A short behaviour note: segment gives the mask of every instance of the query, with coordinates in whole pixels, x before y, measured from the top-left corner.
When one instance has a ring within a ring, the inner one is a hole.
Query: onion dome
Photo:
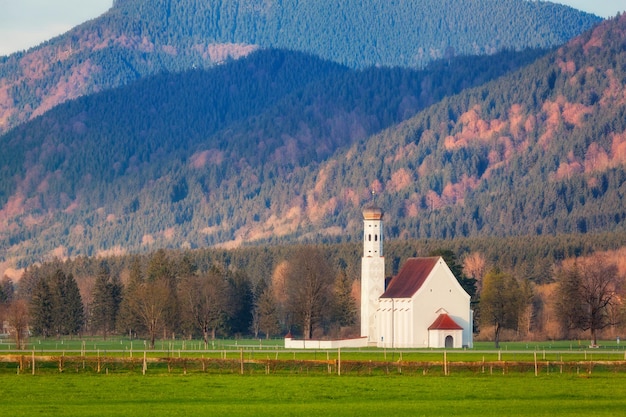
[[[384,214],[382,209],[374,205],[371,205],[366,207],[363,211],[363,216],[364,220],[382,220]]]

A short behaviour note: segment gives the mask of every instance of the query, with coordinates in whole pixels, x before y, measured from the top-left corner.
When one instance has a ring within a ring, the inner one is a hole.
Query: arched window
[[[372,234],[368,235],[368,241],[371,241],[371,235]]]

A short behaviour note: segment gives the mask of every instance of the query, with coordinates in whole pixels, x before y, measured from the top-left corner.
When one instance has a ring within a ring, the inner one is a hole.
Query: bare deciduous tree
[[[568,329],[590,330],[593,347],[597,345],[597,332],[615,323],[615,315],[611,312],[619,301],[620,286],[624,278],[619,276],[617,265],[604,256],[598,254],[588,258],[578,258],[570,262],[563,264],[556,274],[556,280],[558,284],[557,291],[556,310],[563,326]]]
[[[193,275],[184,277],[180,287],[180,299],[183,306],[183,311],[189,321],[202,332],[205,346],[208,344],[209,334],[211,339],[215,339],[217,330],[226,320],[231,310],[228,284],[218,269],[213,269],[206,274],[201,276]]]
[[[484,275],[486,271],[487,265],[485,257],[482,253],[478,252],[473,252],[465,257],[463,260],[463,271],[467,276],[476,280],[476,288],[479,293],[482,288],[482,280]]]
[[[16,344],[16,349],[26,349],[26,341],[28,333],[29,315],[29,307],[27,302],[22,299],[17,299],[8,304],[6,311],[6,318],[8,322],[10,334]]]
[[[289,328],[292,321],[287,310],[287,303],[288,297],[286,283],[287,278],[286,278],[289,268],[289,263],[286,261],[281,261],[275,268],[272,275],[271,282],[272,295],[276,304],[278,317],[279,317],[279,324],[285,328]]]
[[[156,334],[164,327],[167,314],[167,309],[171,296],[171,290],[168,282],[163,279],[156,279],[158,280],[142,282],[138,286],[130,296],[130,307],[132,311],[141,321],[148,333],[150,341],[150,348],[153,349],[155,345]]]
[[[314,329],[321,324],[332,306],[333,294],[333,285],[335,274],[327,261],[318,249],[311,247],[307,247],[299,250],[290,261],[286,275],[286,291],[288,295],[287,306],[295,321],[301,324],[304,338],[308,339],[312,338]]]
[[[267,287],[259,296],[255,308],[255,315],[258,325],[259,330],[264,333],[267,340],[274,334],[278,333],[280,327],[278,313],[278,308],[273,296],[271,288]]]

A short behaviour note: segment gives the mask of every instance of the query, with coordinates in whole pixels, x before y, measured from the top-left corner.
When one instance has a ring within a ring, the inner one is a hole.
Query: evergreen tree
[[[0,283],[0,305],[9,303],[14,300],[15,287],[12,280],[8,277],[5,276]]]
[[[356,302],[352,294],[352,280],[343,269],[337,276],[334,285],[334,297],[335,301],[334,306],[334,314],[333,321],[337,323],[340,326],[352,326],[356,324],[358,312]]]
[[[64,303],[67,297],[66,275],[61,269],[57,269],[52,275],[47,278],[49,285],[52,310],[52,330],[53,334],[59,337],[65,333],[66,326],[69,326],[69,310]]]
[[[110,271],[106,261],[101,261],[93,290],[93,299],[91,307],[91,321],[93,328],[96,332],[101,332],[105,340],[109,333],[115,330],[115,325],[121,299],[121,284],[118,279],[112,280],[110,276]]]
[[[169,261],[165,250],[159,249],[151,255],[149,260],[148,265],[146,276],[146,281],[153,281],[159,279],[164,279],[167,281],[172,280],[174,275]]]
[[[251,284],[247,276],[239,271],[229,278],[230,296],[232,308],[232,313],[229,320],[230,328],[230,332],[235,335],[248,334],[252,323],[253,301],[253,294]]]
[[[84,307],[77,283],[72,274],[64,274],[62,282],[63,290],[59,292],[65,295],[61,301],[64,306],[61,317],[64,317],[65,321],[60,327],[62,334],[69,335],[78,335],[82,329],[85,322]]]
[[[80,333],[85,321],[82,299],[76,282],[72,274],[65,274],[61,269],[57,269],[54,273],[39,280],[33,291],[30,307],[33,329],[33,333],[45,337],[53,334],[57,336],[66,335],[76,335]]]
[[[113,331],[117,328],[117,321],[119,314],[121,304],[123,295],[123,285],[118,275],[114,275],[111,279],[110,288],[111,299],[112,321],[110,329]]]
[[[135,295],[143,281],[140,258],[135,255],[131,261],[130,271],[128,283],[125,288],[120,285],[119,289],[121,298],[118,315],[116,322],[116,327],[118,331],[128,335],[132,339],[134,334],[143,330],[142,323],[132,307],[132,302]]]
[[[45,338],[51,336],[53,328],[52,297],[50,288],[46,279],[41,279],[33,286],[30,304],[31,330],[34,335],[41,336]]]

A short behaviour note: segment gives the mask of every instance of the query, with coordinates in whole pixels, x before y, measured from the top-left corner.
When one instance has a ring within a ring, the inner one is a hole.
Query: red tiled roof
[[[442,313],[444,314],[440,314],[430,327],[429,326],[428,330],[463,330],[463,328],[456,323],[448,314]]]
[[[397,275],[391,281],[387,289],[380,298],[411,298],[419,289],[423,284],[428,276],[436,265],[440,257],[426,257],[424,258],[411,258],[407,260]]]

